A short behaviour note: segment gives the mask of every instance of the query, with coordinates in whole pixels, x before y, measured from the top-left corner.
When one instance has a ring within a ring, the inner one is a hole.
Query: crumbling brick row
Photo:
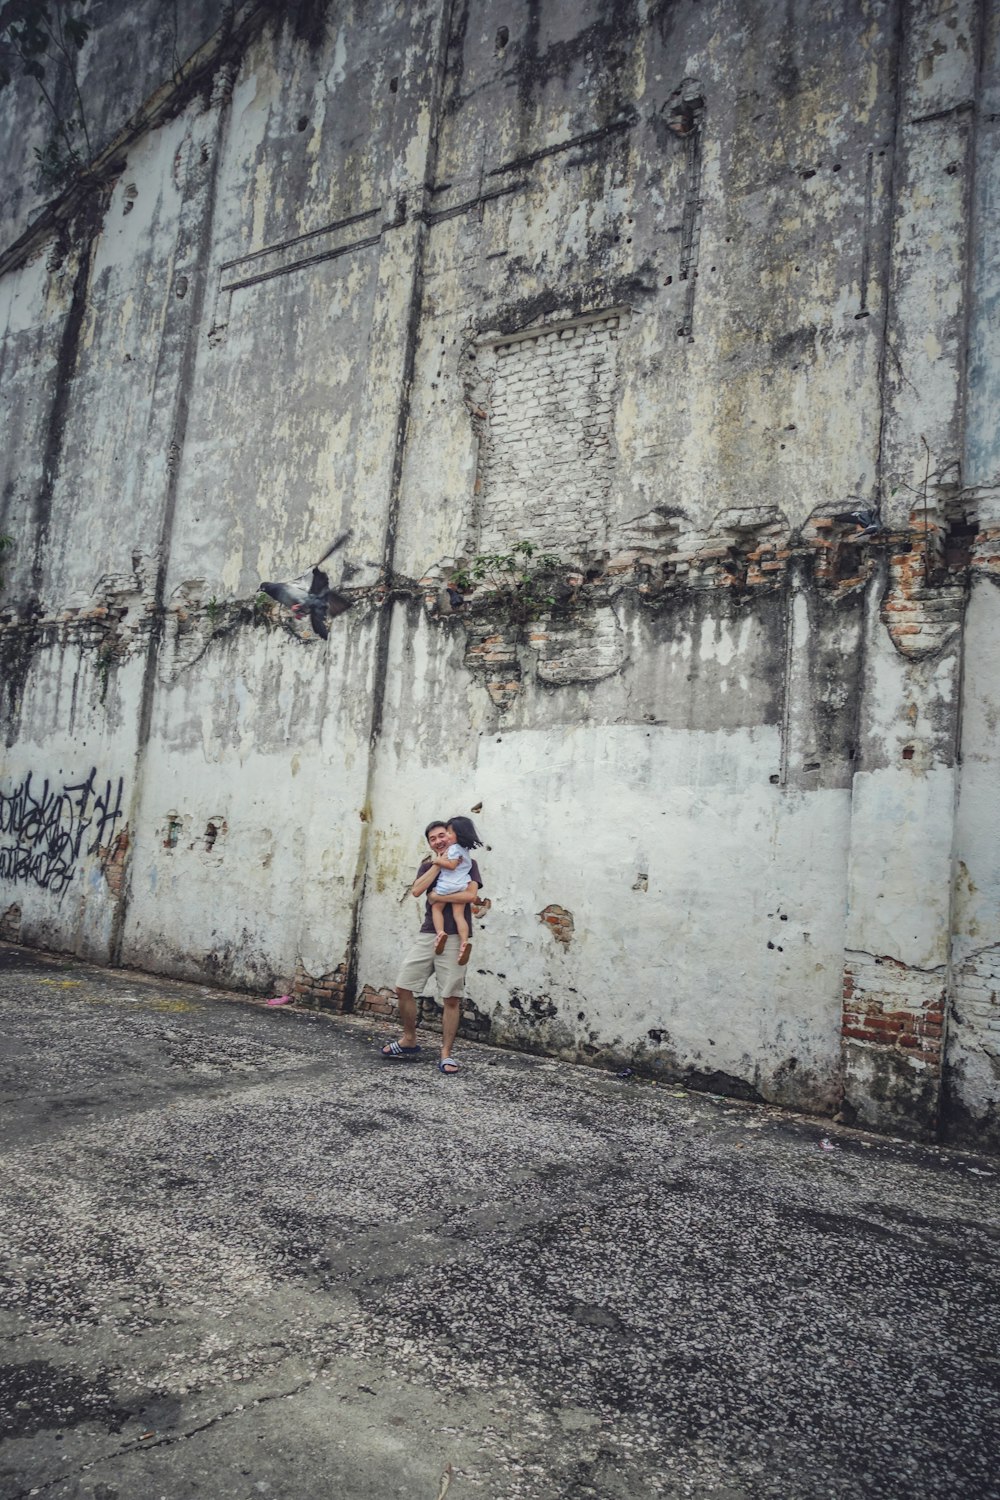
[[[467,995],[463,1000],[458,1032],[460,1037],[478,1040],[488,1040],[491,1029],[490,1017],[480,1010]],[[443,1008],[434,996],[418,996],[417,1000],[418,1016],[418,1027],[440,1033]]]
[[[344,1012],[347,978],[347,963],[343,961],[333,970],[318,976],[311,975],[299,960],[296,965],[295,975],[290,990],[296,1000],[313,1002],[316,1008]]]
[[[893,1050],[937,1071],[941,1068],[944,1027],[945,1000],[943,975],[912,968],[891,958],[856,955],[845,967],[843,987],[842,1034],[845,1040]]]
[[[362,989],[356,1001],[355,1008],[357,1012],[373,1015],[385,1019],[394,1019],[397,1013],[395,991],[386,988],[378,989],[366,984]]]

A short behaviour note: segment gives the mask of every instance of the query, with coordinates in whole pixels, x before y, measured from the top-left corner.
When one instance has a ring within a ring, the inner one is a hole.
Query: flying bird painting
[[[313,631],[321,639],[328,639],[327,621],[340,615],[350,608],[354,601],[331,587],[328,575],[320,566],[344,545],[352,533],[348,531],[340,534],[312,568],[295,579],[288,581],[261,582],[260,590],[280,604],[288,608],[297,619],[308,617]]]
[[[872,508],[862,508],[851,512],[851,518],[855,520],[860,529],[860,536],[873,536],[881,534],[885,529],[881,519],[880,506]]]

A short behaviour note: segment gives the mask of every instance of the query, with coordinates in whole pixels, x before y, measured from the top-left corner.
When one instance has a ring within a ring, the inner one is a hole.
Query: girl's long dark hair
[[[457,843],[465,849],[471,851],[484,846],[470,818],[460,815],[449,819],[448,824],[454,831]]]

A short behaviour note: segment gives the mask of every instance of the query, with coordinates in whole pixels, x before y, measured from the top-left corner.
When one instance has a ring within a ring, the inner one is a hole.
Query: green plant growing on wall
[[[34,149],[42,188],[59,189],[65,187],[94,156],[77,71],[77,57],[90,35],[91,25],[80,15],[88,0],[0,0],[0,92],[19,74],[34,79],[54,124],[45,146]],[[66,115],[57,104],[57,90],[47,69],[63,69],[69,79],[74,102],[72,112]],[[83,152],[77,143],[78,137],[82,139]]]
[[[210,627],[213,631],[224,614],[224,606],[214,594],[205,605],[205,609],[209,622]]]
[[[262,592],[258,592],[252,602],[252,616],[254,624],[270,624],[273,619],[273,602],[270,597]]]
[[[554,554],[539,551],[533,541],[522,539],[514,544],[509,552],[476,555],[466,568],[454,574],[454,583],[461,591],[470,591],[481,584],[497,596],[512,620],[523,622],[535,618],[553,606],[556,601],[552,589],[552,575],[560,565],[560,559]]]

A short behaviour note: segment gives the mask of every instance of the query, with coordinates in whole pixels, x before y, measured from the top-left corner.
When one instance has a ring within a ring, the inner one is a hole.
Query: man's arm
[[[432,863],[423,875],[418,875],[411,888],[411,894],[416,898],[422,896],[436,880],[440,872],[438,867]]]
[[[478,883],[471,882],[461,891],[456,893],[440,895],[431,892],[429,899],[437,903],[444,903],[467,904],[475,901],[478,893]]]

